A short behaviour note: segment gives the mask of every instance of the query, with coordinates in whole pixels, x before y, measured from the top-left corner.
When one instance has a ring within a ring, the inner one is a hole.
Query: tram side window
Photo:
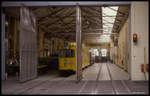
[[[74,50],[70,49],[64,49],[63,51],[62,49],[59,55],[61,57],[74,57]]]

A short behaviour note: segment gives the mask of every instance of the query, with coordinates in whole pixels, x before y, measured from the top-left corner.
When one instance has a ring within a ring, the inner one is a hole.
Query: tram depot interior
[[[145,68],[143,73],[141,69],[142,64],[148,63],[148,46],[144,47],[140,47],[142,52],[137,53],[133,53],[133,47],[137,47],[132,40],[134,32],[129,32],[133,29],[131,24],[133,24],[132,20],[134,20],[134,27],[137,23],[141,26],[144,26],[138,22],[146,22],[145,20],[140,21],[141,17],[142,18],[148,18],[147,13],[142,11],[143,6],[148,5],[144,2],[141,8],[139,3],[134,3],[133,6],[126,5],[110,6],[81,6],[80,9],[81,14],[79,16],[76,6],[56,6],[34,7],[4,7],[3,11],[5,14],[5,76],[5,81],[12,80],[16,82],[25,81],[28,76],[36,71],[36,78],[47,78],[53,80],[62,79],[73,80],[77,80],[78,78],[77,74],[78,67],[82,67],[80,71],[82,76],[81,82],[85,80],[97,81],[118,80],[140,80],[149,81],[148,73],[147,69],[148,65],[147,64]],[[142,55],[141,64],[137,65],[137,69],[133,69],[134,65],[130,64],[134,62],[131,59],[131,54]],[[139,46],[143,46],[140,40],[149,37],[146,37],[148,33],[138,33],[134,34],[139,37],[137,41],[139,44]],[[138,74],[141,74],[134,77],[135,73],[132,73],[132,70]],[[78,62],[83,65],[77,67],[77,61]],[[77,33],[78,28],[80,28],[81,34]],[[142,10],[137,11],[139,7]],[[147,28],[142,27],[144,31]],[[80,18],[80,22],[76,21]],[[30,67],[34,67],[32,71]],[[131,12],[135,11],[134,15]],[[140,14],[143,12],[143,17]],[[139,29],[134,29],[135,32]],[[24,32],[29,29],[29,32]],[[137,16],[139,14],[139,21]],[[25,64],[27,65],[21,65],[21,63]],[[76,57],[80,55],[78,59]],[[135,14],[135,18],[131,16],[134,16]],[[146,47],[146,52],[144,51]],[[27,26],[24,24],[28,24]],[[145,34],[144,36],[141,34]]]

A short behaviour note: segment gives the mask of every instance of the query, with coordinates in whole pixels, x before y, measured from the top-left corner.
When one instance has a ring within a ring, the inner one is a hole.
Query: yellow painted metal
[[[59,70],[71,70],[76,71],[76,43],[69,43],[70,49],[74,50],[75,54],[75,56],[71,58],[65,58],[59,57]],[[82,57],[83,59],[82,64],[82,68],[84,68],[90,64],[90,56],[88,51],[88,47],[86,45],[82,44],[83,51],[82,52]]]
[[[76,44],[74,43],[69,43],[70,49],[74,50],[75,56],[71,58],[65,58],[59,57],[59,70],[71,70],[76,71]]]
[[[59,58],[59,70],[71,70],[76,71],[76,58],[74,57],[72,58]]]
[[[83,60],[82,61],[82,68],[83,68],[89,65],[90,63],[89,64],[90,60],[89,62],[90,58],[90,55],[88,51],[88,46],[87,46],[84,44],[82,44],[82,49],[83,47],[82,51],[83,49],[82,53],[83,51],[82,56]]]
[[[88,47],[110,47],[110,45],[88,45]]]

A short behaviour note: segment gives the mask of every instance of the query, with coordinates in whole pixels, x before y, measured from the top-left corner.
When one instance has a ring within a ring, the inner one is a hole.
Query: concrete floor
[[[122,69],[117,66],[117,65],[109,63],[97,63],[93,64],[94,65],[87,67],[89,68],[84,69],[82,75],[83,73],[83,80],[98,80],[96,79],[101,80],[111,80],[111,78],[110,78],[107,66],[108,65],[111,75],[110,73],[111,77],[112,75],[112,80],[129,80],[129,74]],[[73,75],[69,77],[68,76],[67,80],[76,80],[75,75]],[[101,66],[101,70],[100,68]],[[100,70],[100,74],[99,72]]]
[[[68,77],[60,77],[56,71],[40,76],[37,78],[24,83],[19,83],[18,81],[10,79],[5,81],[2,81],[2,94],[148,94],[148,81],[132,81],[128,80],[129,78],[128,73],[120,69],[120,68],[113,64],[107,63],[96,63],[91,66],[90,66],[83,71],[83,79],[81,82],[77,83],[75,79],[76,75],[72,75]],[[110,74],[109,72],[110,69]]]

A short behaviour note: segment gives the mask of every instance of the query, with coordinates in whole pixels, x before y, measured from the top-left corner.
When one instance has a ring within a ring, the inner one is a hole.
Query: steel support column
[[[82,48],[82,38],[81,34],[82,30],[81,31],[82,27],[81,29],[82,25],[81,27],[82,23],[81,25],[81,10],[79,6],[77,4],[76,9],[76,69],[77,77],[77,81],[80,81],[82,78],[82,55],[81,57],[82,50],[81,52]]]
[[[3,9],[1,9],[1,14],[2,14],[1,18],[2,22],[1,29],[1,70],[2,74],[1,72],[2,80],[5,80],[5,14],[3,13]]]

